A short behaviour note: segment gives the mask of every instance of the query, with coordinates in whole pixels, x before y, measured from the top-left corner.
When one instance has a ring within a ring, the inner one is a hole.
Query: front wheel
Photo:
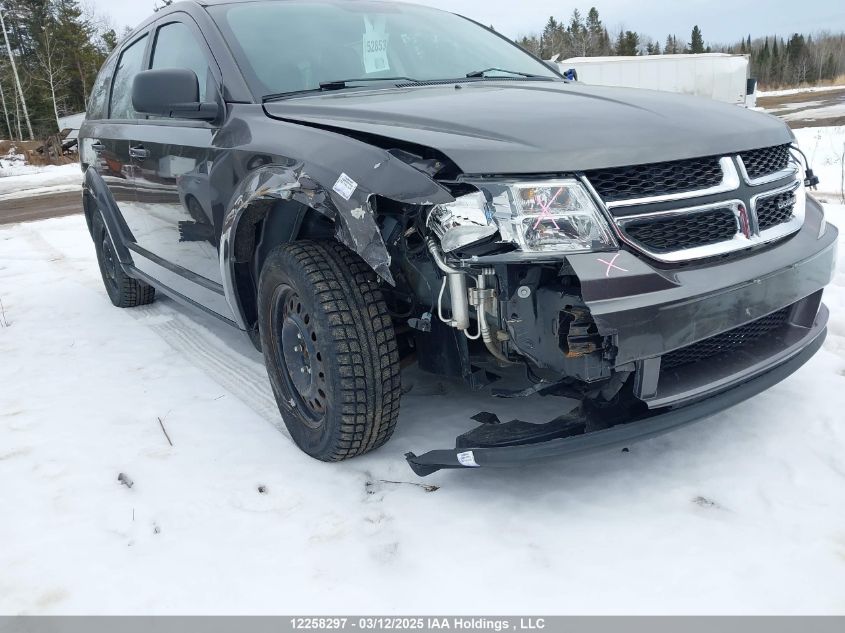
[[[114,306],[122,308],[138,307],[152,303],[155,298],[155,288],[145,283],[128,276],[123,269],[117,257],[116,250],[102,218],[99,213],[95,213],[92,222],[92,232],[98,263],[105,288],[110,299]]]
[[[401,390],[399,356],[391,319],[372,270],[356,255],[337,242],[302,241],[277,247],[269,254],[260,274],[258,298],[260,336],[269,377],[283,419],[294,441],[305,453],[324,461],[341,461],[376,449],[389,440],[398,420]]]

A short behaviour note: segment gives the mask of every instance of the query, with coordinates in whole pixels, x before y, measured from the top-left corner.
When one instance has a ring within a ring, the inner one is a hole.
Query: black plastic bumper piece
[[[826,327],[799,352],[786,361],[739,385],[709,397],[675,409],[655,410],[635,420],[609,428],[578,435],[494,448],[461,448],[431,451],[419,456],[409,452],[406,456],[409,465],[417,475],[423,477],[443,469],[516,466],[528,462],[558,457],[566,455],[585,454],[626,445],[663,434],[680,427],[706,418],[747,400],[780,382],[804,365],[821,347],[827,335]]]

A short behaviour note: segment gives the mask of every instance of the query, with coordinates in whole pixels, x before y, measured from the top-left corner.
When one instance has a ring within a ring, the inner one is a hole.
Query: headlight
[[[552,251],[581,252],[616,248],[617,244],[607,223],[585,190],[576,179],[512,184],[494,198],[495,216],[504,238],[514,241],[525,251]]]
[[[496,224],[492,222],[492,211],[487,208],[486,199],[482,193],[478,192],[459,197],[453,203],[435,206],[429,216],[427,224],[429,228],[433,230],[440,240],[442,250],[448,253],[478,242],[499,232]]]
[[[449,252],[489,237],[499,231],[503,240],[516,244],[524,252],[584,252],[613,249],[618,246],[608,224],[581,184],[575,178],[562,180],[513,183],[484,183],[478,185],[482,192],[460,197],[453,204],[436,206],[429,217],[429,225],[441,239],[443,250]]]

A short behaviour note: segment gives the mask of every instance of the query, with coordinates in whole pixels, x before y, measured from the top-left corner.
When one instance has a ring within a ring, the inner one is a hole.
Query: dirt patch
[[[774,115],[786,120],[790,127],[795,129],[807,127],[834,126],[845,125],[845,86],[840,89],[817,92],[804,92],[793,94],[758,98],[757,105]]]
[[[27,164],[39,166],[68,164],[77,161],[79,157],[73,156],[59,156],[61,157],[50,156],[48,152],[41,154],[37,150],[45,145],[45,141],[16,141],[2,140],[0,143],[0,156],[4,156],[14,149],[14,153],[23,155]]]
[[[845,92],[845,85],[841,89],[820,91],[816,92],[808,91],[785,95],[763,96],[757,98],[757,105],[767,109],[784,106],[790,104],[800,104],[809,101],[824,101],[833,98],[835,101],[835,95],[842,96]]]

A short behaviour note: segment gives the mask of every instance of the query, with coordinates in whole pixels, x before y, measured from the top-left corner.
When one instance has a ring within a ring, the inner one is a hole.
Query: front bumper
[[[805,364],[822,346],[827,333],[828,309],[822,305],[811,328],[807,330],[803,343],[793,355],[753,377],[726,390],[682,407],[653,410],[638,418],[606,429],[572,435],[572,426],[565,424],[561,426],[561,437],[543,437],[542,441],[494,446],[458,446],[454,449],[436,450],[418,456],[412,453],[405,455],[410,466],[418,476],[426,476],[442,469],[515,466],[526,462],[565,456],[582,455],[628,444],[653,437],[711,416],[742,402],[779,383]]]
[[[823,345],[829,313],[821,301],[822,290],[834,276],[839,231],[831,225],[823,232],[823,211],[812,198],[808,198],[806,222],[800,232],[772,247],[730,260],[664,270],[625,250],[615,259],[603,254],[568,255],[562,274],[575,274],[580,282],[580,296],[606,346],[590,354],[567,354],[560,345],[559,315],[570,308],[572,296],[555,288],[535,287],[527,299],[516,292],[516,284],[505,285],[502,302],[513,346],[537,366],[559,376],[570,376],[590,384],[622,371],[634,374],[633,392],[649,409],[609,429],[569,414],[542,426],[516,422],[488,431],[480,428],[458,438],[455,449],[433,451],[420,456],[408,454],[409,465],[422,476],[443,468],[513,465],[523,461],[586,452],[657,435],[726,409],[778,383],[803,365]],[[789,307],[789,317],[783,326],[732,355],[721,355],[677,369],[661,371],[661,358]],[[512,263],[488,262],[503,268],[499,279],[513,279]]]
[[[567,256],[562,274],[577,277],[577,290],[564,291],[558,286],[534,287],[528,299],[521,297],[513,283],[503,289],[502,313],[511,316],[505,321],[513,348],[550,376],[570,377],[590,384],[607,378],[615,371],[638,371],[642,380],[640,398],[658,407],[673,403],[665,385],[662,396],[657,394],[654,372],[658,371],[660,358],[791,306],[796,308],[790,320],[804,329],[810,325],[820,302],[820,292],[833,279],[839,232],[831,225],[822,234],[823,212],[813,198],[808,198],[805,224],[798,233],[770,247],[725,260],[684,266],[662,267],[625,249],[613,254],[594,253]],[[601,353],[579,354],[565,344],[566,332],[559,315],[578,303],[594,322],[596,332],[603,340]],[[720,377],[705,381],[719,391],[748,375],[738,365]],[[748,359],[747,365],[772,365],[781,360],[775,347],[759,350],[756,359]],[[705,395],[704,391],[692,389],[688,380],[671,388],[677,392],[677,401]],[[511,262],[498,271],[500,279],[514,279]],[[796,335],[785,333],[781,345],[788,348],[796,344]]]

